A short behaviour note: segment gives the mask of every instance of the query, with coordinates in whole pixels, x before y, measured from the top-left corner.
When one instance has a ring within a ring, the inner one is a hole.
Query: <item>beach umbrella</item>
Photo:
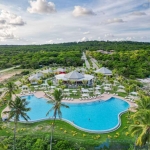
[[[84,94],[86,93],[82,94],[82,97],[88,97],[90,95],[88,94]]]
[[[121,85],[119,85],[118,88],[124,89],[125,87]]]
[[[111,88],[106,86],[106,87],[103,88],[107,91],[112,89]]]
[[[64,89],[64,92],[68,92],[70,90],[68,89]]]
[[[102,89],[99,87],[94,88],[97,90]]]
[[[74,93],[77,93],[77,91],[75,90],[71,91]]]
[[[136,92],[130,92],[131,95],[138,95],[138,93]]]
[[[96,96],[97,95],[102,94],[98,91],[95,91]]]
[[[127,92],[123,89],[118,89],[117,92],[125,93]]]
[[[82,92],[87,93],[90,91],[87,89],[82,89]]]

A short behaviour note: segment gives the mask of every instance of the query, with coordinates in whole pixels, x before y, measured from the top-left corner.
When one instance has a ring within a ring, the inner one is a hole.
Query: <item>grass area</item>
[[[113,140],[133,140],[133,139],[128,132],[128,126],[132,123],[129,119],[131,118],[128,118],[128,113],[126,113],[121,116],[121,121],[122,123],[120,128],[115,131],[109,133],[101,134],[89,133],[82,131],[79,130],[67,123],[66,122],[57,120],[55,126],[54,137],[60,139],[65,139],[71,141],[73,141],[79,143],[86,143],[86,142],[91,145],[96,145],[104,141],[108,138],[112,139]],[[25,124],[19,123],[18,125],[17,136],[30,135],[45,135],[50,134],[52,121],[48,120],[47,121],[43,121],[35,123],[29,123]],[[9,136],[13,135],[13,126],[14,128],[13,122],[8,122],[4,123],[1,123],[3,127],[2,126],[2,130],[0,130],[0,136]]]

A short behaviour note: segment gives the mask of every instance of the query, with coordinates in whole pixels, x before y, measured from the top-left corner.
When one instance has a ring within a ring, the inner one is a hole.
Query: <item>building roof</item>
[[[58,68],[54,71],[57,72],[65,72],[67,70],[63,68]]]
[[[70,80],[73,79],[71,80],[76,80],[84,78],[84,75],[76,71],[73,71],[69,73],[64,76],[66,78]]]
[[[33,80],[39,80],[43,75],[43,73],[39,72],[35,74],[34,74],[28,78],[30,81]]]
[[[104,67],[101,68],[95,71],[96,73],[100,73],[106,75],[112,75],[112,71]]]
[[[94,78],[94,76],[86,74],[82,75],[84,74],[78,73],[77,71],[73,71],[67,74],[63,74],[55,75],[55,78],[58,80],[69,81],[67,80],[81,81],[85,80],[88,81]]]
[[[41,72],[46,74],[51,73],[53,72],[51,68],[48,69],[44,70],[41,71]]]

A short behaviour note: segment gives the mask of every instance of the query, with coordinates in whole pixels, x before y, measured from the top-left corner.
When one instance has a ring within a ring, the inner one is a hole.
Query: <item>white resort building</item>
[[[58,80],[62,80],[65,84],[66,82],[66,84],[70,82],[68,81],[74,81],[76,85],[77,84],[78,85],[79,84],[83,84],[84,81],[87,81],[87,85],[92,85],[94,76],[86,74],[83,74],[76,71],[73,71],[67,74],[60,74],[55,76],[56,82],[57,83],[60,81]]]
[[[110,75],[111,76],[112,75],[112,71],[104,67],[101,68],[95,71],[95,73],[100,73],[104,75]]]
[[[37,73],[32,75],[28,78],[31,84],[37,84],[38,83],[38,79],[39,80],[45,75],[43,73],[39,72]]]

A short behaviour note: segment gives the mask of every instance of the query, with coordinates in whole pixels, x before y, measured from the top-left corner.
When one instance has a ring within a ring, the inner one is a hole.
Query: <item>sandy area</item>
[[[1,82],[10,78],[16,74],[20,73],[22,71],[15,71],[15,72],[1,73],[0,74],[0,82]]]

